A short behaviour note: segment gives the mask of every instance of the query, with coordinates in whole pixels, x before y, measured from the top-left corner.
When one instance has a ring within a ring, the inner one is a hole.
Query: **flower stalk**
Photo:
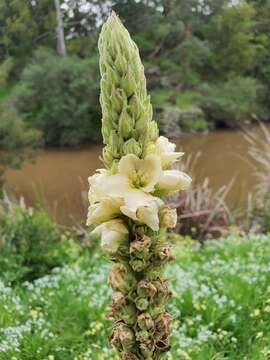
[[[158,126],[152,118],[152,108],[149,95],[147,95],[145,76],[138,49],[118,17],[113,13],[103,26],[99,40],[101,82],[102,132],[105,146],[103,150],[103,159],[105,167],[89,178],[90,187],[89,194],[90,203],[86,225],[97,225],[93,232],[101,236],[101,245],[113,262],[109,282],[113,291],[111,309],[109,315],[115,322],[109,340],[124,360],[149,359],[160,359],[169,348],[170,329],[173,318],[166,310],[166,303],[171,295],[167,282],[162,277],[162,270],[165,264],[173,259],[166,235],[167,228],[173,228],[176,223],[176,211],[164,205],[164,198],[178,191],[187,189],[191,181],[189,176],[177,170],[170,170],[171,164],[178,160],[184,153],[175,152],[175,145],[163,136],[158,137]]]

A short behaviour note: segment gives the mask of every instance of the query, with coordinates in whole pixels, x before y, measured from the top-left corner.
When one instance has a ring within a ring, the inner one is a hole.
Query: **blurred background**
[[[242,210],[248,206],[248,192],[254,192],[258,181],[250,162],[253,158],[249,156],[250,144],[243,134],[242,126],[249,126],[253,135],[260,134],[258,121],[264,122],[267,129],[270,116],[270,63],[269,59],[270,43],[270,1],[184,0],[121,0],[117,1],[93,0],[74,0],[0,1],[0,163],[1,177],[5,190],[19,198],[23,196],[27,205],[44,207],[53,219],[63,225],[84,224],[87,202],[87,179],[101,163],[101,116],[99,102],[98,35],[102,24],[112,10],[116,11],[138,45],[145,68],[148,86],[154,109],[154,117],[158,121],[161,133],[173,139],[187,154],[184,161],[193,168],[194,186],[200,185],[208,178],[203,190],[212,192],[212,197],[223,188],[222,197],[230,211]]]

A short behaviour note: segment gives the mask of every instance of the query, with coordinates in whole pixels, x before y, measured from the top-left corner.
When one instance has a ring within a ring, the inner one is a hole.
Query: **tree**
[[[252,71],[255,65],[256,55],[257,48],[255,42],[254,26],[255,10],[253,6],[245,3],[240,3],[236,5],[224,8],[222,13],[212,18],[212,21],[210,27],[213,30],[208,32],[209,39],[211,46],[213,56],[212,59],[212,66],[217,76],[222,79],[226,79],[233,74],[244,75]]]
[[[29,128],[23,120],[19,116],[13,105],[8,102],[0,104],[0,150],[1,154],[0,161],[0,181],[3,182],[2,175],[3,177],[4,172],[7,167],[16,168],[20,167],[23,161],[32,157],[41,143],[41,134],[39,131]]]
[[[34,1],[27,1],[15,0],[11,1],[7,0],[2,0],[0,4],[0,62],[1,62],[10,56],[16,60],[17,69],[20,70],[26,63],[38,46],[45,46],[54,47],[55,41],[55,10],[53,2],[50,0]]]
[[[61,56],[65,56],[66,55],[66,51],[65,42],[63,25],[62,18],[62,14],[59,0],[55,0],[56,18],[57,25],[56,28],[57,47],[58,54]]]

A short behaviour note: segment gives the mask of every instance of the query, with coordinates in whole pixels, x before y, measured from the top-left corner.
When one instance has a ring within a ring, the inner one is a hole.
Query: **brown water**
[[[70,224],[74,221],[83,223],[86,215],[87,181],[88,176],[92,174],[96,168],[102,166],[99,158],[101,151],[101,146],[93,146],[78,150],[42,150],[33,164],[25,163],[21,170],[10,170],[5,174],[9,188],[15,190],[16,194],[24,197],[28,205],[34,205],[39,202],[48,209],[53,218],[61,224]],[[227,200],[231,207],[245,206],[248,193],[254,189],[255,182],[251,167],[247,161],[247,144],[241,131],[234,131],[222,130],[203,135],[203,134],[188,136],[177,140],[177,145],[183,149],[187,155],[201,152],[201,156],[197,162],[195,169],[195,182],[199,182],[207,176],[213,189],[229,183],[234,176],[235,181]]]

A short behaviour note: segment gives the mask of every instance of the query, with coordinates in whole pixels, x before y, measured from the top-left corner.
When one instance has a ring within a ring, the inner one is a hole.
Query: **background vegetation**
[[[97,39],[102,22],[112,9],[117,12],[139,46],[144,64],[157,118],[163,131],[167,133],[202,131],[222,126],[237,127],[257,119],[269,120],[270,73],[269,50],[270,38],[270,4],[268,0],[254,1],[200,0],[147,0],[141,1],[127,0],[109,1],[99,0],[61,1],[61,8],[65,35],[66,57],[56,53],[56,18],[54,2],[50,0],[32,1],[0,1],[0,95],[3,104],[8,100],[15,107],[16,117],[28,127],[41,131],[46,146],[75,146],[86,143],[99,141],[101,115],[98,102],[99,86],[97,47]],[[6,147],[3,134],[3,129],[0,134],[1,148]],[[4,123],[5,114],[1,111],[0,122]],[[168,118],[173,120],[168,128]]]

